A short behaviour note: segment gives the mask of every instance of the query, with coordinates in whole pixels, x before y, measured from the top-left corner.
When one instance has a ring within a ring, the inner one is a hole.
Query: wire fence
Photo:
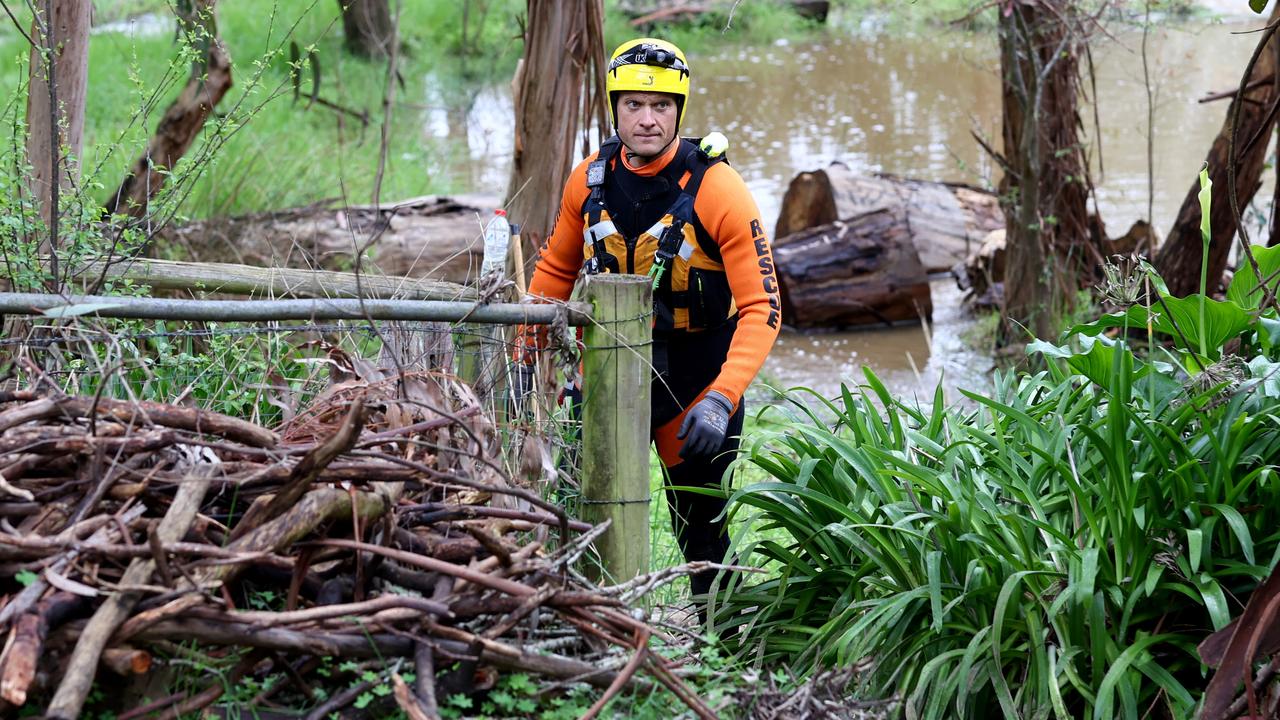
[[[5,379],[75,394],[190,405],[243,418],[268,427],[296,428],[311,404],[359,395],[365,385],[392,404],[432,401],[424,387],[445,388],[439,407],[462,408],[485,422],[475,453],[482,464],[499,469],[506,483],[538,492],[589,522],[613,526],[602,538],[601,565],[607,573],[627,578],[649,569],[650,488],[649,407],[652,331],[651,281],[644,277],[602,276],[582,285],[583,303],[515,304],[489,301],[482,288],[475,300],[334,298],[229,301],[156,298],[0,294],[0,313],[7,313],[0,354],[14,360]],[[530,332],[537,337],[531,363]],[[585,396],[575,390],[583,384],[591,389]]]
[[[465,387],[493,428],[493,453],[511,482],[552,492],[556,500],[572,502],[577,495],[577,461],[581,432],[574,392],[563,393],[565,364],[576,374],[579,351],[571,328],[550,329],[542,362],[523,372],[515,361],[518,328],[512,325],[405,321],[371,322],[367,321],[224,323],[98,318],[28,321],[22,335],[0,337],[0,354],[13,360],[10,380],[21,386],[49,383],[65,393],[189,405],[240,417],[270,427],[288,422],[334,386],[395,382],[398,377],[425,374],[452,376]],[[518,402],[520,391],[528,391],[527,402]]]

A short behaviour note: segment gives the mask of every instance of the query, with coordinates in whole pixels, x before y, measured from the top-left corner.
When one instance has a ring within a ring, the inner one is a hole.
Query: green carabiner
[[[653,278],[653,283],[652,288],[655,292],[658,288],[665,269],[665,263],[661,260],[656,260],[649,271],[649,276]]]

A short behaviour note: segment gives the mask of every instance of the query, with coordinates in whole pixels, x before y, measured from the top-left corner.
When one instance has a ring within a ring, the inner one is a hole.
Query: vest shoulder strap
[[[700,147],[700,138],[683,138],[681,152],[684,159],[684,164],[691,175],[682,192],[687,197],[690,216],[688,220],[694,227],[697,244],[706,256],[715,262],[723,262],[720,249],[693,211],[693,203],[706,172],[717,163],[728,161],[723,154],[710,158]]]
[[[604,190],[610,166],[619,153],[622,143],[618,136],[614,135],[604,141],[599,148],[596,159],[588,164],[586,176],[586,184],[590,191],[582,209],[582,213],[589,216],[589,223],[593,225],[599,221],[601,212],[605,208],[604,197]]]
[[[597,153],[597,159],[588,164],[586,183],[589,188],[595,189],[604,185],[609,166],[618,154],[622,144],[619,136],[615,135],[603,141]]]

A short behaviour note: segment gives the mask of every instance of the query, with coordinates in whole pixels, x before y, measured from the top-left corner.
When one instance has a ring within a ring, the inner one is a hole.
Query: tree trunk
[[[93,4],[82,0],[42,0],[32,4],[36,14],[30,35],[36,43],[30,54],[30,82],[27,105],[27,158],[31,166],[31,192],[41,205],[41,214],[48,228],[48,235],[41,243],[43,253],[58,247],[57,217],[53,211],[57,206],[59,191],[79,176],[79,161],[82,149],[87,80],[89,33]],[[50,267],[56,285],[59,269]]]
[[[789,325],[802,328],[883,325],[931,317],[932,307],[928,279],[912,241],[911,226],[902,207],[876,209],[857,216],[792,234],[775,242],[774,253],[784,317]]]
[[[1273,190],[1269,240],[1267,244],[1270,247],[1280,244],[1280,126],[1275,131],[1277,138],[1274,160],[1274,170],[1277,174],[1277,181]],[[1276,82],[1280,86],[1280,76],[1276,76]]]
[[[1280,181],[1277,181],[1273,190],[1273,197],[1270,222],[1268,246],[1274,246],[1280,243]],[[1275,151],[1273,170],[1280,179],[1280,126],[1276,126],[1275,132],[1277,139]],[[1276,67],[1280,67],[1280,43],[1272,43],[1269,49],[1272,61],[1276,63]],[[1280,98],[1280,73],[1272,76],[1273,96]]]
[[[523,259],[527,265],[536,261],[536,250],[553,228],[563,187],[574,162],[588,151],[590,125],[593,120],[603,133],[608,126],[605,119],[603,9],[601,0],[528,0],[524,55],[513,80],[516,127],[512,172],[506,195],[509,218],[521,225]],[[574,141],[581,128],[582,152],[575,152]]]
[[[344,30],[345,46],[349,52],[362,57],[376,59],[389,57],[394,39],[394,30],[387,0],[339,0]]]
[[[880,209],[892,209],[903,215],[910,230],[908,239],[915,245],[926,272],[946,272],[964,262],[990,232],[1004,227],[1004,218],[994,193],[964,185],[925,181],[888,175],[862,176],[855,174],[843,163],[836,162],[824,169],[800,173],[791,181],[782,202],[774,237],[780,240],[793,233]]]
[[[1244,93],[1239,115],[1239,127],[1235,130],[1236,184],[1239,208],[1244,209],[1260,186],[1270,132],[1275,122],[1271,109],[1280,97],[1275,84],[1269,81],[1278,69],[1275,47],[1280,41],[1273,33],[1246,82],[1246,86],[1257,85]],[[1167,284],[1170,294],[1180,297],[1199,292],[1202,249],[1198,180],[1194,180],[1167,238],[1156,257],[1155,266]],[[1212,232],[1207,273],[1209,294],[1217,288],[1225,270],[1229,251],[1238,228],[1232,211],[1228,190],[1228,151],[1232,135],[1231,128],[1237,102],[1233,100],[1218,136],[1214,140],[1206,159],[1211,180],[1214,184],[1210,218]],[[1268,19],[1268,25],[1280,20],[1280,3]]]
[[[1075,288],[1088,281],[1103,257],[1089,239],[1087,203],[1090,187],[1079,133],[1077,59],[1080,41],[1073,5],[1069,0],[1021,0],[1011,4],[999,19],[1003,104],[1003,140],[1005,173],[998,193],[1005,204],[1008,256],[1005,320],[1000,339],[1005,343],[1024,340],[1028,331],[1038,337],[1052,337],[1056,322],[1069,307]]]
[[[164,185],[166,174],[185,154],[201,131],[207,118],[232,85],[230,61],[224,45],[218,35],[214,13],[215,0],[193,0],[189,13],[179,13],[179,25],[203,44],[201,55],[193,64],[188,83],[164,114],[143,155],[137,159],[119,188],[105,203],[106,213],[143,217],[147,215],[150,203]]]

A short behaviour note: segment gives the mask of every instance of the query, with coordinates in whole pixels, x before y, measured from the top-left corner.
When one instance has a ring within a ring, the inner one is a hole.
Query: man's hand
[[[727,398],[715,391],[709,391],[706,396],[689,410],[677,434],[677,439],[686,439],[679,452],[681,457],[687,459],[709,457],[716,453],[724,442],[730,415],[733,409],[732,404]]]

